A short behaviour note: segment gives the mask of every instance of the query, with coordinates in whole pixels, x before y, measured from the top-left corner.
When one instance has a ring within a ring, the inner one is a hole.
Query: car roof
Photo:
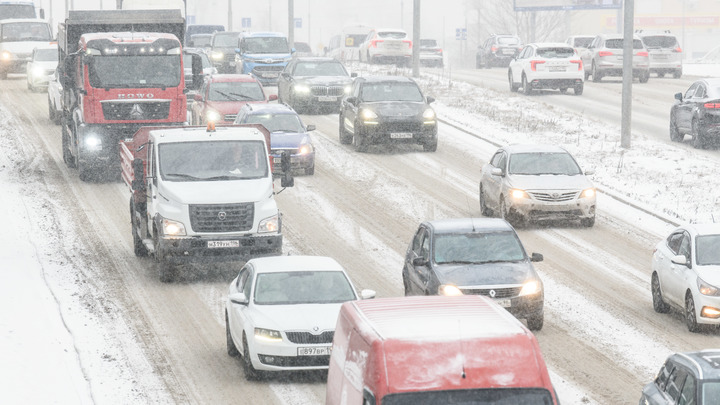
[[[298,255],[296,256],[276,256],[259,258],[255,258],[248,261],[254,268],[256,272],[263,273],[270,273],[294,271],[344,271],[343,267],[333,258],[322,256],[308,256]]]
[[[37,46],[33,49],[57,49],[58,47],[57,43],[56,42],[52,42],[52,43],[40,45]]]
[[[696,371],[701,379],[716,379],[720,378],[720,349],[708,349],[699,351],[680,353],[676,353],[671,356],[676,362]]]
[[[407,34],[407,32],[405,30],[397,28],[376,28],[375,30],[378,32],[398,32]]]
[[[689,224],[682,227],[692,231],[697,235],[713,235],[720,234],[720,223],[705,223],[703,224]]]
[[[279,103],[275,104],[261,103],[249,103],[242,107],[250,110],[251,115],[267,113],[282,114],[288,114],[297,115],[297,112],[289,106],[285,104]]]
[[[423,222],[437,234],[458,233],[487,232],[506,231],[513,231],[512,227],[506,220],[499,218],[454,218],[450,219],[442,219]]]
[[[256,78],[248,74],[233,74],[214,74],[208,77],[211,82],[259,82]]]
[[[597,35],[605,39],[624,39],[624,34],[622,33],[605,33]],[[641,39],[637,34],[633,34],[633,39]]]
[[[518,153],[528,153],[532,152],[537,153],[570,153],[562,147],[556,145],[546,144],[511,144],[513,145],[508,145],[501,148],[511,154]]]
[[[573,47],[567,44],[568,43],[560,42],[544,42],[542,43],[535,43],[529,44],[539,48],[554,47],[571,48]]]

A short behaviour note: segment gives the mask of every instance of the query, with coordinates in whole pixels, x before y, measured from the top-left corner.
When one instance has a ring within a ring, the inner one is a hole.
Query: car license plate
[[[273,157],[273,164],[281,164],[282,160],[282,158],[280,157]]]
[[[511,49],[503,49],[503,54],[514,54],[515,52],[515,50]]]
[[[653,56],[657,59],[665,59],[669,56],[668,55],[662,54],[657,54]]]
[[[318,96],[318,101],[325,102],[332,102],[337,101],[337,97],[335,96]]]
[[[495,302],[499,305],[505,308],[511,307],[511,300],[509,299],[504,299],[500,300],[496,300]]]
[[[263,78],[264,77],[271,78],[275,78],[279,76],[279,73],[275,72],[264,72],[266,73],[262,73]]]
[[[300,347],[296,350],[298,350],[298,356],[320,356],[331,355],[332,347],[330,346],[325,346],[323,347]]]
[[[396,139],[406,139],[414,137],[412,133],[408,133],[402,132],[404,133],[391,133],[390,136],[391,138]]]
[[[550,67],[549,71],[550,70],[552,72],[563,72],[565,71],[565,67]]]
[[[222,241],[208,241],[208,248],[236,248],[240,246],[239,241],[240,240],[224,240]]]

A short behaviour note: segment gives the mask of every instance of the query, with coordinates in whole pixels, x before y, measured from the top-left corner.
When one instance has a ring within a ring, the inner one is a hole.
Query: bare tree
[[[468,0],[467,5],[468,10],[477,15],[477,26],[470,30],[470,36],[479,42],[493,34],[517,34],[524,42],[538,42],[552,40],[559,40],[563,35],[566,15],[567,11],[549,11],[515,12],[513,0]]]

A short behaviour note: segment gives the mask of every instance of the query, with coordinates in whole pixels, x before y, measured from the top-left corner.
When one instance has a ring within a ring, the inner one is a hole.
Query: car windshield
[[[89,65],[89,77],[91,86],[95,88],[121,88],[136,87],[140,88],[157,87],[163,88],[168,87],[178,87],[182,75],[180,69],[181,60],[179,55],[154,55],[132,56],[128,55],[116,56],[104,56],[94,55]]]
[[[575,52],[573,48],[569,47],[551,47],[547,48],[537,48],[537,56],[550,59],[555,58],[568,58],[573,56]]]
[[[356,299],[354,291],[348,279],[342,271],[313,271],[304,271],[262,273],[258,274],[254,294],[254,304],[261,305],[310,304],[339,303]]]
[[[548,390],[541,388],[487,388],[485,389],[477,389],[434,391],[411,392],[386,395],[382,401],[382,405],[415,405],[440,404],[485,405],[553,405],[553,398]]]
[[[203,34],[197,34],[199,35],[195,35],[191,36],[191,42],[192,46],[197,47],[201,47],[210,46],[212,36],[211,35]]]
[[[271,132],[276,132],[299,133],[305,132],[304,128],[298,116],[294,114],[271,114],[257,114],[247,115],[245,120],[240,123],[247,124],[261,124]]]
[[[186,182],[199,181],[209,181],[240,180],[266,177],[268,173],[268,156],[263,141],[214,141],[212,142],[183,142],[161,143],[158,148],[158,157],[160,176],[166,181]]]
[[[58,51],[55,47],[55,49],[38,49],[35,51],[34,58],[35,61],[58,61]]]
[[[243,50],[248,53],[265,54],[285,54],[290,52],[286,37],[250,37],[243,40]]]
[[[514,232],[506,231],[500,232],[453,234],[436,234],[434,240],[434,260],[437,264],[452,263],[481,263],[504,262],[515,262],[524,260],[526,256],[521,244]]]
[[[720,265],[720,235],[701,235],[696,237],[696,260],[698,265]]]
[[[296,66],[294,72],[294,76],[348,76],[348,75],[344,67],[340,62],[333,61],[331,62],[299,62]]]
[[[497,42],[498,44],[507,45],[512,45],[519,44],[522,42],[516,37],[499,37],[497,38]]]
[[[509,161],[508,170],[509,174],[520,175],[578,175],[582,173],[580,168],[572,157],[568,153],[554,152],[542,153],[535,152],[531,153],[518,153],[512,154]]]
[[[614,39],[609,39],[605,41],[605,47],[612,49],[623,49],[624,47],[623,42],[623,38],[612,38]],[[633,39],[633,49],[644,49],[643,42],[639,39]]]
[[[594,38],[592,37],[585,37],[581,38],[575,38],[574,41],[573,46],[587,48],[592,42]]]
[[[257,82],[214,82],[210,84],[208,91],[208,100],[213,101],[264,101],[265,97],[261,85]]]
[[[52,41],[52,36],[48,24],[40,22],[19,22],[15,23],[7,23],[0,25],[0,36],[3,42],[37,41]]]
[[[702,384],[702,405],[707,405],[720,404],[720,381],[704,381]]]
[[[420,42],[420,47],[437,47],[437,45],[436,40],[432,39],[421,39]]]
[[[644,36],[642,39],[643,42],[648,49],[657,48],[675,48],[677,45],[677,39],[673,36],[663,36]]]
[[[385,39],[405,39],[407,35],[405,32],[389,31],[386,32],[382,31],[377,34],[378,38]]]
[[[239,33],[229,33],[227,34],[215,34],[212,40],[212,47],[237,47],[238,43]]]
[[[417,85],[413,83],[391,82],[383,82],[381,83],[365,83],[361,90],[361,99],[366,102],[397,101],[422,102],[425,101]]]

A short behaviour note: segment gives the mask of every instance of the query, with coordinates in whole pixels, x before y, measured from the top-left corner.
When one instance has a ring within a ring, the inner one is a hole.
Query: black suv
[[[235,60],[236,50],[239,46],[239,42],[240,32],[234,32],[220,31],[214,33],[212,37],[209,52],[211,61],[219,73],[236,73]]]
[[[528,329],[541,330],[544,319],[544,298],[543,285],[531,262],[542,261],[543,255],[536,253],[528,256],[513,227],[505,219],[493,218],[462,218],[429,221],[421,223],[408,248],[402,273],[405,295],[481,295],[488,296],[518,318],[527,320]]]
[[[434,101],[434,97],[425,97],[416,82],[411,78],[399,76],[370,76],[356,78],[349,92],[341,102],[339,118],[339,139],[342,144],[353,143],[357,151],[364,152],[370,144],[384,144],[407,143],[421,144],[426,152],[434,152],[437,148],[437,122],[435,111],[428,105]]]
[[[342,63],[334,58],[324,57],[305,57],[295,58],[289,62],[278,78],[278,97],[279,101],[287,104],[299,113],[305,113],[309,111],[328,111],[334,113],[339,112],[340,103],[344,95],[350,91],[353,79],[357,74],[350,75]]]
[[[643,389],[642,396],[639,403],[649,405],[673,405],[677,404],[696,405],[720,404],[720,349],[710,349],[694,352],[676,353],[669,356],[657,375],[654,381],[646,385]]]
[[[517,55],[523,46],[522,42],[518,36],[510,35],[493,35],[478,46],[476,57],[476,68],[484,67],[489,68],[495,66],[507,67],[513,57]]]

